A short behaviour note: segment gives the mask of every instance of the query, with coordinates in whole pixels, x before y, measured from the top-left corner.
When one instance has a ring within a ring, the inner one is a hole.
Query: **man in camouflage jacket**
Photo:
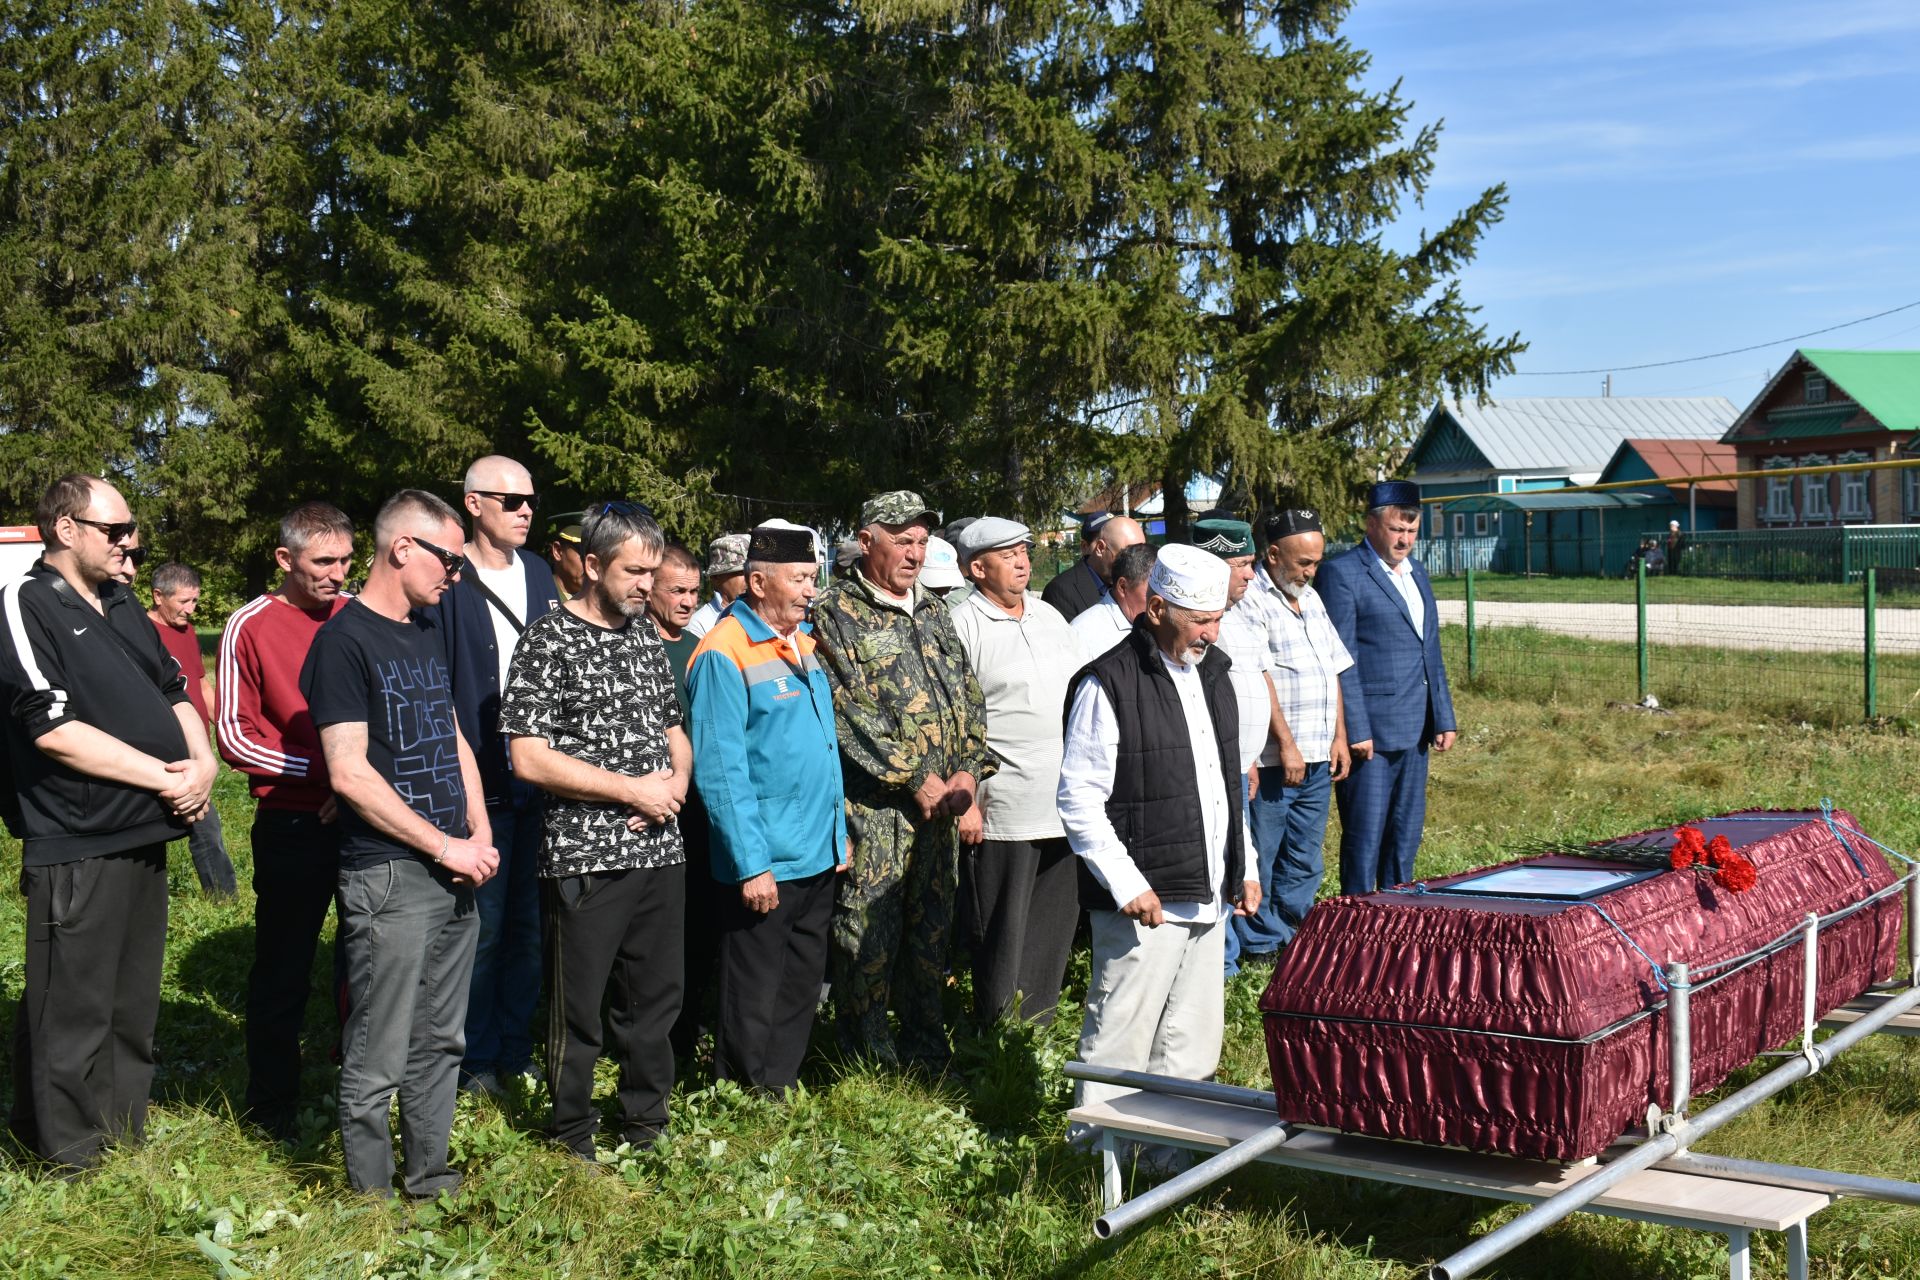
[[[983,695],[941,600],[915,584],[937,516],[911,491],[892,491],[870,499],[861,509],[857,573],[831,587],[814,606],[815,637],[833,689],[853,851],[851,871],[841,882],[832,939],[830,974],[842,1048],[881,1062],[909,1061],[941,1068],[949,1057],[940,998],[955,894],[955,816],[969,809],[977,784],[995,769],[986,746]],[[890,995],[900,1026],[897,1042],[886,1021]]]

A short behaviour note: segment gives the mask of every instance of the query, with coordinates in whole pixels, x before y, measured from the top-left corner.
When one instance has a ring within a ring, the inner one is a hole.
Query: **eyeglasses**
[[[123,553],[127,560],[137,569],[142,566],[148,554],[148,549],[143,546],[126,549]]]
[[[531,493],[520,493],[489,491],[471,491],[480,496],[493,498],[498,501],[505,512],[516,512],[524,506],[531,506],[535,501],[535,495]]]
[[[124,522],[107,522],[73,516],[75,523],[91,526],[101,531],[111,544],[133,536],[138,530],[138,522],[131,520]]]
[[[438,559],[443,567],[446,580],[450,580],[460,575],[467,567],[467,559],[464,555],[448,551],[423,538],[414,537],[413,541]]]

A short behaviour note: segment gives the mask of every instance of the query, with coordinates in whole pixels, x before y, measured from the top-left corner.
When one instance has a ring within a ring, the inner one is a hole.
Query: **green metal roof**
[[[1799,353],[1829,377],[1832,382],[1876,418],[1883,428],[1894,431],[1920,430],[1920,351],[1802,349]]]
[[[1854,428],[1845,428],[1844,424],[1858,415],[1860,406],[1848,404],[1833,409],[1809,412],[1801,410],[1777,411],[1763,422],[1756,422],[1750,429],[1749,439],[1805,439],[1865,430],[1877,429],[1869,422]]]
[[[1641,507],[1657,500],[1653,495],[1637,492],[1572,493],[1556,491],[1529,491],[1495,496],[1491,495],[1447,502],[1443,505],[1448,513],[1506,510],[1541,512],[1584,510],[1604,510]]]

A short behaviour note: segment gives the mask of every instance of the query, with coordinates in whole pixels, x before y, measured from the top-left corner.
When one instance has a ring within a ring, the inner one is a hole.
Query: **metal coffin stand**
[[[1800,929],[1754,954],[1801,947],[1806,968],[1802,1044],[1781,1065],[1696,1115],[1688,1115],[1691,1072],[1690,1001],[1692,988],[1684,963],[1668,966],[1673,1111],[1657,1117],[1646,1140],[1608,1152],[1596,1163],[1569,1166],[1333,1134],[1273,1120],[1273,1095],[1262,1091],[1071,1063],[1065,1071],[1070,1078],[1142,1091],[1073,1110],[1072,1120],[1101,1128],[1104,1212],[1094,1234],[1106,1239],[1189,1197],[1247,1164],[1258,1161],[1504,1200],[1536,1203],[1536,1207],[1433,1266],[1431,1280],[1456,1280],[1473,1274],[1570,1215],[1582,1210],[1726,1234],[1732,1280],[1748,1280],[1750,1232],[1769,1229],[1786,1233],[1790,1278],[1807,1276],[1806,1220],[1842,1195],[1920,1205],[1920,1184],[1687,1152],[1688,1146],[1804,1078],[1877,1031],[1920,1035],[1920,869],[1911,867],[1905,876],[1867,899],[1824,917],[1810,915]],[[1816,1023],[1814,1004],[1818,966],[1818,933],[1823,924],[1896,892],[1904,894],[1908,939],[1909,984],[1905,990],[1866,997]],[[1130,1140],[1218,1153],[1130,1201],[1121,1201],[1121,1144]],[[1816,1044],[1816,1026],[1841,1026],[1834,1035]]]

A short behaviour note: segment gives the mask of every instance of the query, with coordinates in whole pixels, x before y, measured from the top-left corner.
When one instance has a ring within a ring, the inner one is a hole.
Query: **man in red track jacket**
[[[295,1138],[299,1099],[300,1035],[309,994],[312,959],[339,874],[336,808],[318,735],[298,681],[315,632],[347,602],[341,588],[352,560],[352,525],[342,511],[316,500],[295,508],[282,520],[276,559],[284,575],[281,587],[248,603],[229,618],[220,644],[217,741],[229,765],[247,774],[258,805],[252,831],[256,904],[255,954],[246,1002],[247,1112],[253,1121],[283,1141]]]

